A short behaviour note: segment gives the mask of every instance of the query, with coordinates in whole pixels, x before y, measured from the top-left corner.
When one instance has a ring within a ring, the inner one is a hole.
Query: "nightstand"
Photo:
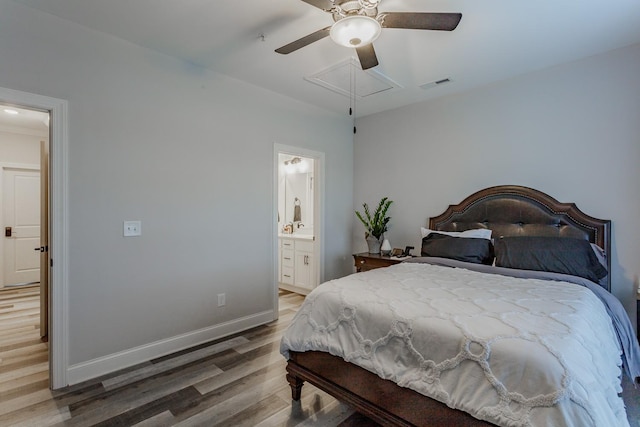
[[[402,260],[392,259],[388,256],[384,256],[379,254],[373,254],[365,252],[363,253],[353,254],[355,265],[357,272],[362,272],[367,271],[378,268],[386,267],[402,262]]]

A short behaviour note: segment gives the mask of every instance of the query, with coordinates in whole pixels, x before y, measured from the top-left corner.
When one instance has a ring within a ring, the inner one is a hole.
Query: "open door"
[[[40,149],[41,153],[40,158],[41,165],[40,174],[40,195],[41,199],[40,218],[40,247],[34,250],[40,250],[40,327],[41,339],[48,342],[49,320],[49,252],[48,248],[49,242],[49,145],[47,141],[41,141],[41,145]]]

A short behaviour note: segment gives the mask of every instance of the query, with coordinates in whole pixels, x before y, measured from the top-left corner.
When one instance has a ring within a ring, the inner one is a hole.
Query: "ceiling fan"
[[[372,42],[376,40],[380,34],[382,28],[394,28],[428,30],[452,31],[456,28],[462,17],[461,13],[388,12],[378,12],[378,6],[381,0],[301,0],[333,15],[334,24],[310,34],[275,50],[275,52],[282,54],[288,54],[319,40],[329,36],[339,45],[355,48],[363,71],[379,64]]]

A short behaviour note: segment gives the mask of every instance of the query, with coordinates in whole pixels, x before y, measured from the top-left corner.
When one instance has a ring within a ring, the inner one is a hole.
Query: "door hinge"
[[[53,259],[50,259],[50,267],[53,267]]]

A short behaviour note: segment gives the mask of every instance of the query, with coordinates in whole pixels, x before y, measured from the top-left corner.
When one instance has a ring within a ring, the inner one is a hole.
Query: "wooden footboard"
[[[407,388],[400,387],[391,381],[385,380],[366,370],[327,353],[311,351],[302,353],[291,351],[287,369],[287,378],[292,390],[292,399],[300,400],[302,386],[305,380],[339,400],[352,406],[360,413],[385,426],[439,426],[448,425],[460,427],[494,426],[492,424],[479,420],[464,412],[450,408],[440,402],[436,401]]]

